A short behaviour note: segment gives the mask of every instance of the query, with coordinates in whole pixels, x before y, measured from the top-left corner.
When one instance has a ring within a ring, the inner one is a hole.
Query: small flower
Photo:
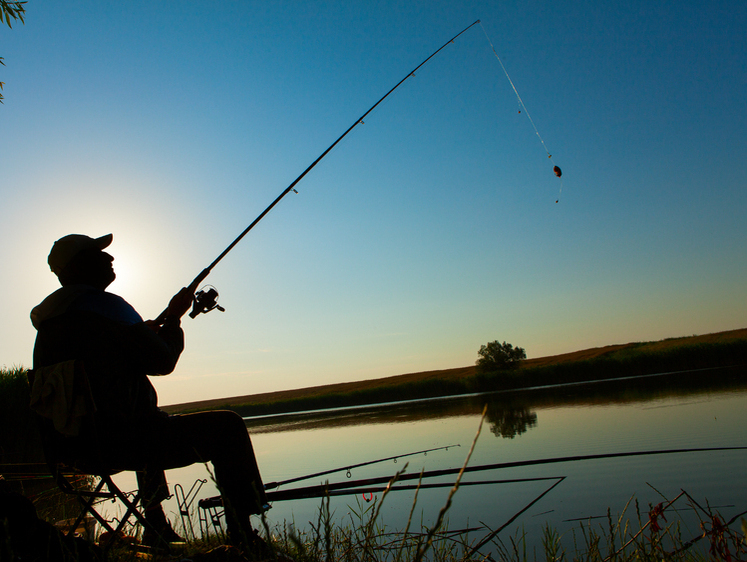
[[[658,520],[660,516],[664,521],[667,521],[664,512],[663,502],[662,502],[652,508],[649,513],[649,518],[650,528],[652,533],[656,533],[661,532],[662,528],[659,524]]]

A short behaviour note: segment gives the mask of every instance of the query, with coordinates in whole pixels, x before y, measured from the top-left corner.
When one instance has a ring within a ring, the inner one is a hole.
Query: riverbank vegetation
[[[540,561],[618,562],[659,561],[688,562],[721,560],[731,562],[747,559],[747,510],[736,514],[728,520],[706,502],[697,500],[684,490],[671,500],[660,494],[661,502],[644,507],[633,496],[616,516],[609,508],[605,518],[580,521],[578,526],[563,534],[546,524],[540,536],[531,536],[520,527],[510,532],[511,525],[544,494],[508,518],[505,523],[493,530],[484,523],[469,529],[449,530],[448,513],[454,495],[458,493],[462,472],[458,475],[435,521],[430,527],[418,522],[417,507],[419,484],[404,529],[388,530],[381,517],[382,507],[407,468],[407,464],[391,480],[381,496],[366,504],[357,499],[344,519],[336,519],[330,508],[329,496],[321,500],[316,520],[307,522],[300,530],[287,521],[272,528],[262,519],[263,534],[279,562],[421,562],[425,560],[437,562],[517,562]],[[189,543],[179,557],[196,562],[241,561],[249,561],[228,546],[211,547],[221,538],[214,536]],[[116,551],[116,560],[123,562],[135,560],[131,550],[124,548]],[[479,429],[465,461],[466,467],[480,433]]]
[[[361,562],[366,561],[419,562],[423,560],[443,562],[493,561],[500,562],[557,561],[602,562],[676,561],[685,562],[722,560],[730,562],[747,559],[747,545],[745,538],[747,523],[742,513],[728,520],[682,490],[678,496],[644,507],[633,497],[616,516],[611,509],[601,522],[591,520],[580,522],[577,528],[564,535],[546,525],[540,537],[533,537],[520,530],[510,535],[501,534],[504,528],[490,529],[483,527],[467,530],[450,530],[446,524],[420,528],[413,524],[412,513],[406,528],[395,532],[386,528],[378,517],[386,497],[365,507],[351,508],[352,518],[343,524],[333,524],[328,504],[322,502],[317,520],[301,533],[286,525],[275,530],[273,545],[279,552],[298,562]],[[698,522],[696,528],[684,520],[688,516]]]
[[[448,523],[448,499],[436,521],[431,527],[423,525],[417,513],[417,492],[404,530],[386,527],[381,515],[388,493],[369,503],[362,503],[360,499],[349,505],[349,515],[344,519],[335,518],[327,497],[321,501],[315,520],[295,525],[289,521],[271,528],[265,520],[257,526],[275,553],[277,562],[420,562],[502,562],[557,561],[599,562],[670,561],[674,562],[737,561],[747,559],[746,524],[744,511],[727,519],[702,500],[693,498],[684,490],[673,498],[662,498],[659,503],[643,506],[633,497],[624,505],[609,509],[605,518],[580,521],[577,526],[563,533],[549,526],[542,527],[541,535],[531,535],[520,527],[509,527],[524,510],[510,517],[499,527],[489,528],[483,522],[469,529],[450,529]],[[131,540],[115,543],[100,562],[134,562],[145,559],[155,562],[250,562],[251,558],[226,545],[224,536],[212,534],[202,537],[195,537],[168,553],[148,551]],[[61,559],[68,562],[91,559],[70,557]],[[460,493],[455,485],[453,494]]]
[[[478,372],[475,366],[403,375],[379,379],[306,388],[296,390],[211,400],[168,406],[163,409],[173,413],[222,408],[233,410],[245,417],[291,412],[372,404],[399,401],[550,386],[561,384],[617,379],[625,377],[681,372],[743,365],[747,364],[747,329],[697,336],[669,339],[653,342],[638,342],[591,349],[555,356],[522,360],[519,367],[508,371]]]
[[[321,503],[317,521],[299,522],[298,528],[288,523],[272,528],[265,526],[263,533],[282,558],[289,557],[298,562],[346,561],[355,562],[404,562],[426,560],[461,562],[480,560],[519,562],[531,560],[628,561],[637,560],[747,560],[744,512],[726,519],[706,502],[683,492],[673,499],[662,498],[659,504],[642,506],[633,498],[624,506],[612,506],[605,518],[578,522],[578,527],[563,533],[546,526],[540,537],[502,527],[492,529],[482,524],[471,529],[450,530],[445,516],[442,524],[428,528],[419,523],[415,499],[411,519],[405,529],[387,529],[380,515],[386,494],[371,503],[352,505],[351,512],[355,517],[341,520],[330,515],[328,502]],[[524,432],[532,420],[516,415],[524,395],[541,401],[554,394],[551,385],[609,379],[602,383],[579,385],[589,400],[597,400],[602,388],[611,387],[619,394],[621,377],[669,372],[664,378],[695,386],[715,371],[744,378],[744,369],[716,369],[745,363],[745,333],[738,333],[739,337],[721,335],[615,346],[549,358],[527,360],[520,370],[483,376],[482,382],[474,372],[461,378],[491,387],[498,385],[520,401],[492,410],[489,402],[484,418],[492,432],[510,436]],[[28,410],[27,370],[20,368],[0,370],[0,417],[5,431],[0,432],[3,463],[34,462],[40,458]],[[167,556],[144,555],[124,546],[111,549],[109,561],[132,561],[147,558],[162,562],[187,559],[197,562],[244,560],[239,554],[223,546],[221,536],[192,539],[181,551]],[[52,521],[56,517],[36,503],[39,515]],[[609,368],[618,377],[604,377]],[[25,493],[31,484],[23,482]],[[540,387],[527,392],[526,386]],[[636,392],[642,384],[635,382]]]
[[[27,370],[22,367],[14,367],[10,369],[0,369],[0,428],[0,463],[16,463],[39,462],[43,461],[41,441],[37,434],[29,406],[29,387],[27,379]]]

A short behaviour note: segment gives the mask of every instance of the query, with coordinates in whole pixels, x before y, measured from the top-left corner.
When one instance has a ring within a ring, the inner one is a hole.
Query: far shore
[[[475,366],[420,372],[375,379],[310,387],[299,389],[198,401],[161,407],[167,412],[174,413],[216,409],[232,409],[245,416],[364,404],[480,392],[596,380],[601,376],[606,379],[668,371],[730,366],[747,364],[747,328],[736,330],[650,342],[636,342],[606,346],[557,355],[525,360],[517,370],[489,375],[477,374]]]

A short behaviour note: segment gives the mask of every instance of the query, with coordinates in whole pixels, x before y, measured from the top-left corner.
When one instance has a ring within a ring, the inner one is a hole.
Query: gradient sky
[[[743,0],[658,2],[424,1],[397,2],[185,1],[137,2],[28,0],[26,23],[0,29],[4,102],[0,107],[0,275],[4,296],[0,341],[0,366],[30,365],[34,338],[28,311],[59,286],[45,261],[54,240],[72,232],[98,236],[112,232],[117,281],[110,288],[152,318],[362,113],[444,42],[477,19],[482,20],[407,81],[339,145],[215,269],[206,282],[218,288],[225,311],[183,321],[188,346],[174,375],[155,381],[163,404],[473,365],[481,343],[506,340],[535,357],[612,344],[714,332],[747,326],[747,229],[747,5]],[[563,193],[544,150],[491,49],[487,32],[563,176]]]

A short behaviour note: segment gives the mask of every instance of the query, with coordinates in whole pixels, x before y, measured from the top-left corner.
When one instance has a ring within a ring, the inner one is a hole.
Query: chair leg
[[[82,490],[77,488],[63,475],[58,472],[58,486],[64,493],[76,496],[82,509],[75,522],[66,534],[70,537],[87,515],[93,516],[104,529],[116,537],[133,518],[145,529],[154,530],[138,506],[141,499],[139,492],[132,496],[121,491],[109,475],[98,475],[99,480],[93,490]],[[112,521],[107,520],[95,507],[96,502],[104,499],[119,500],[126,510],[115,526]],[[105,553],[111,547],[112,542],[103,546]]]
[[[132,515],[144,528],[151,528],[150,524],[146,519],[143,513],[137,508],[137,504],[140,502],[141,496],[139,491],[132,500],[115,485],[109,476],[101,478],[105,479],[107,487],[122,503],[126,507],[126,511],[122,518],[122,523],[127,522]]]
[[[84,519],[89,514],[95,518],[101,525],[111,532],[113,529],[107,520],[96,511],[93,507],[96,500],[100,498],[107,493],[101,491],[105,483],[103,479],[99,481],[95,489],[91,492],[82,493],[76,489],[63,477],[60,487],[64,493],[75,495],[82,507],[82,509],[75,521],[65,535],[72,536],[79,525]]]

